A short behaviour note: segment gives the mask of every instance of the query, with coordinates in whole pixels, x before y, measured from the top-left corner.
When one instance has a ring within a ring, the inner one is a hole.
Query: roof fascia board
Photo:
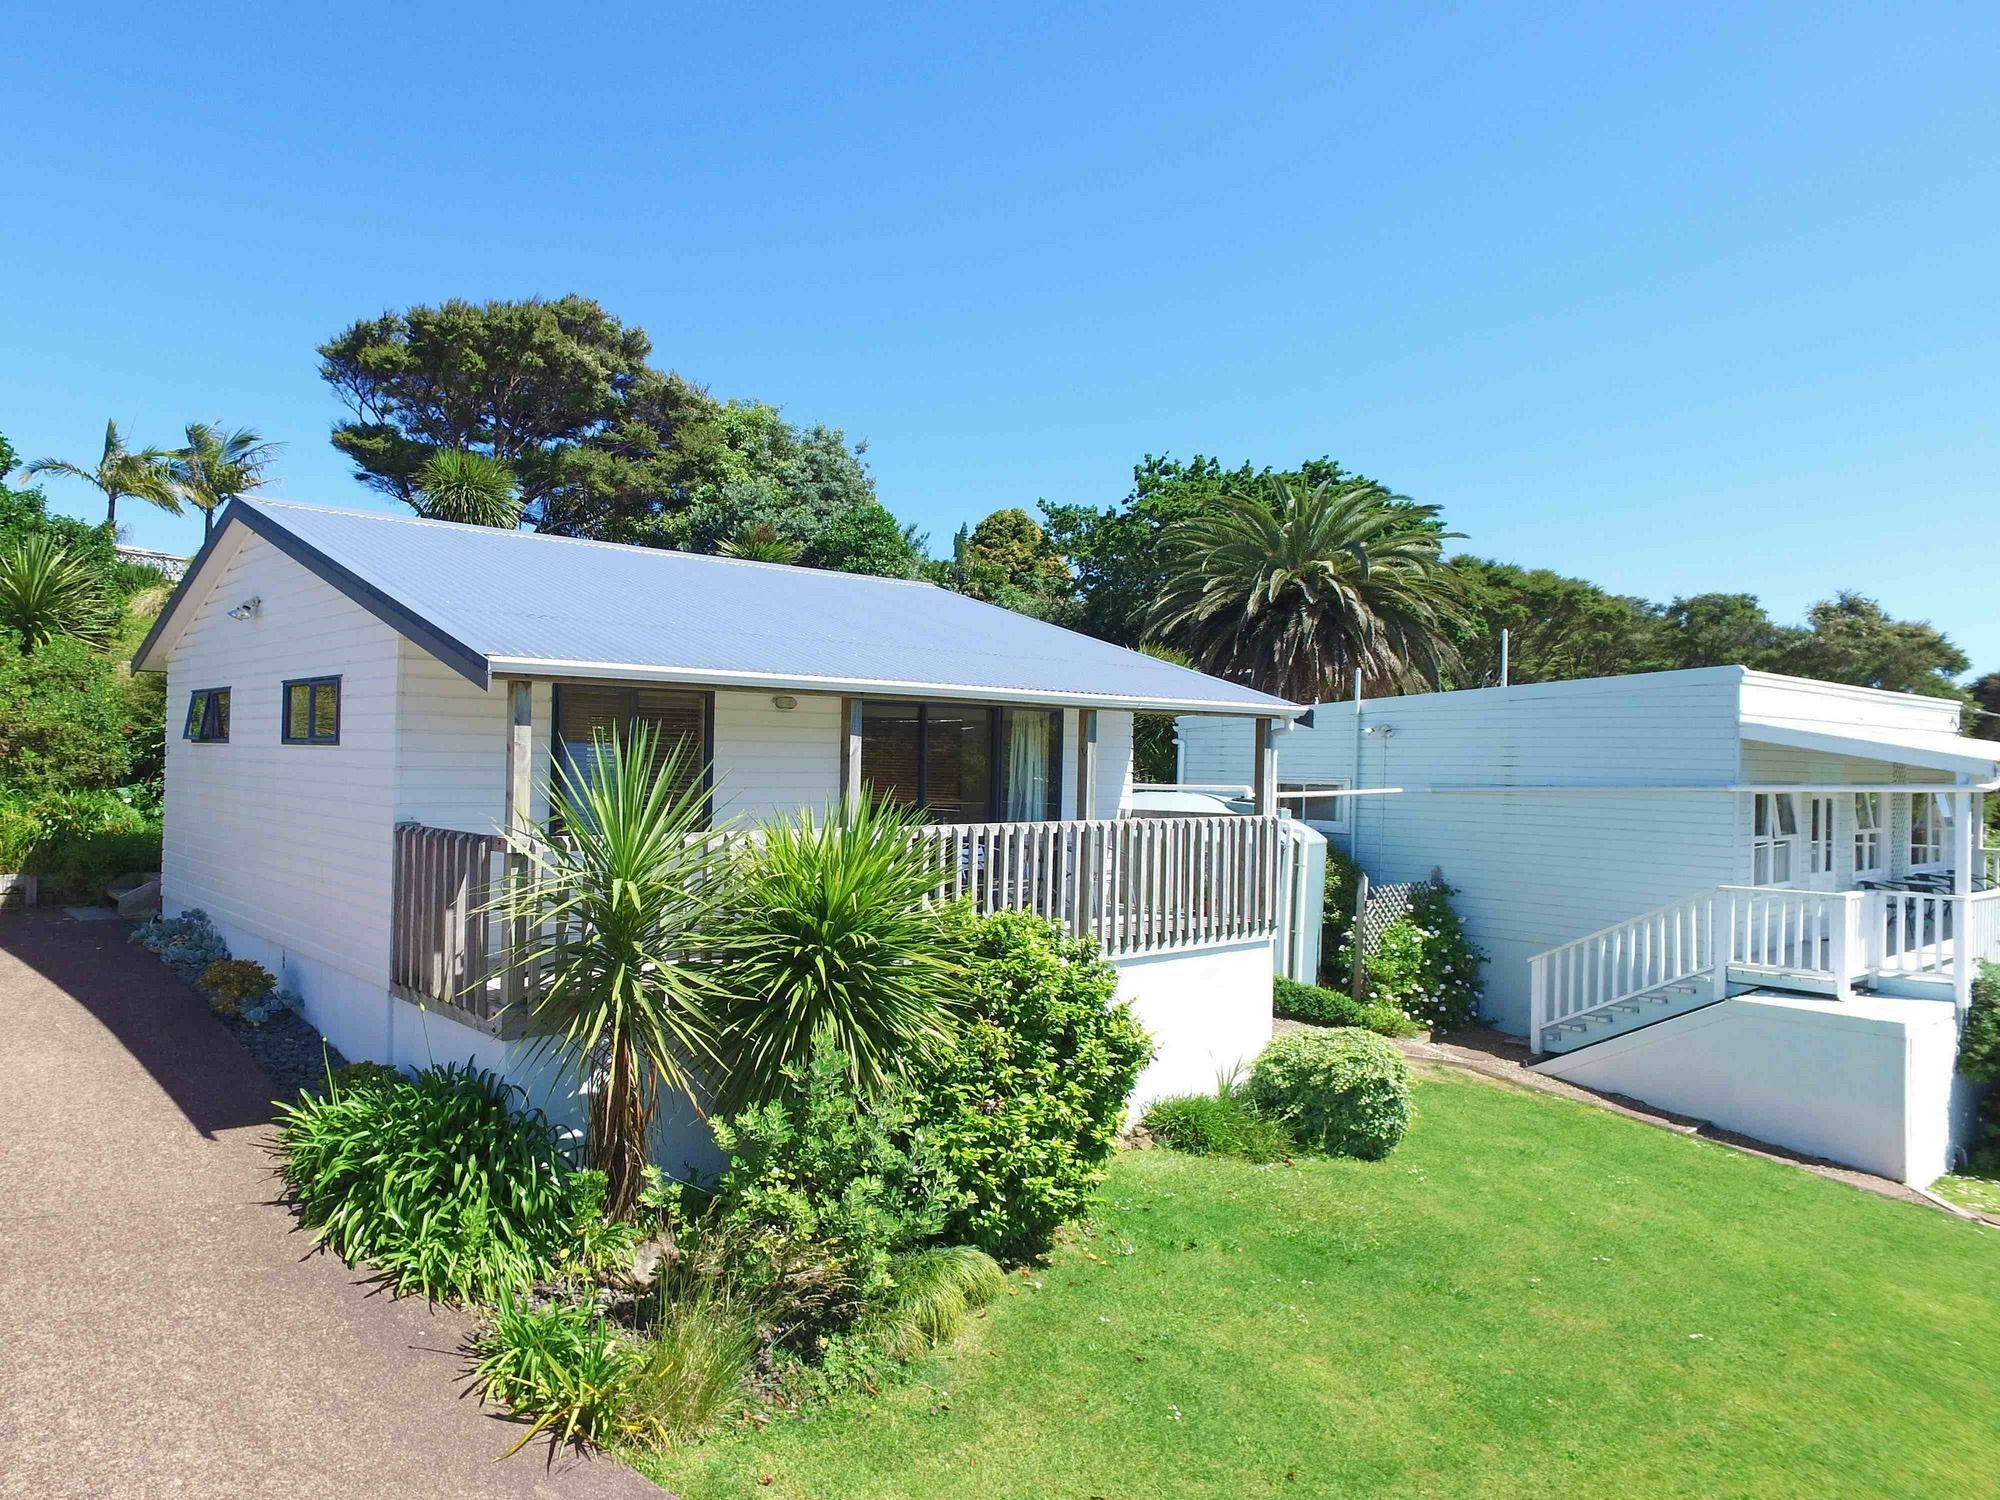
[[[233,503],[225,510],[222,522],[211,530],[193,557],[132,658],[131,667],[133,671],[165,671],[165,665],[148,666],[148,658],[158,646],[175,643],[184,624],[183,611],[196,591],[208,587],[200,581],[208,563],[220,553],[232,556],[241,539],[236,523],[236,507]]]
[[[169,627],[224,534],[241,525],[483,690],[490,688],[492,674],[486,657],[394,599],[321,550],[303,541],[275,518],[238,499],[229,506],[224,522],[191,562],[185,578],[133,660],[136,668],[142,664]]]
[[[641,664],[492,656],[489,662],[494,676],[545,679],[588,679],[668,682],[702,686],[961,701],[983,701],[1232,717],[1296,717],[1308,711],[1304,706],[1274,700],[1264,703],[1233,703],[956,684],[656,666]]]

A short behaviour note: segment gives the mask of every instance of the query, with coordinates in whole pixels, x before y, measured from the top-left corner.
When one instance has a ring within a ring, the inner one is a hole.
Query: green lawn
[[[1953,1175],[1940,1179],[1932,1185],[1932,1191],[1962,1207],[1989,1214],[2000,1213],[2000,1182],[1987,1178]]]
[[[651,1470],[686,1500],[726,1496],[930,1497],[1379,1496],[1954,1496],[2000,1492],[2000,1233],[1568,1102],[1442,1075],[1419,1081],[1416,1125],[1390,1161],[1263,1168],[1149,1152],[1122,1156],[1105,1193],[1101,1225],[1001,1302],[915,1381],[814,1416],[720,1436]]]

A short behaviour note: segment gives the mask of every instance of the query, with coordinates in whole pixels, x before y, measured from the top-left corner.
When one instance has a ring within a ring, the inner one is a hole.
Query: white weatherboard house
[[[2000,743],[1962,737],[1957,703],[1725,667],[1316,705],[1310,722],[1278,736],[1280,793],[1379,882],[1444,876],[1473,940],[1487,952],[1486,1012],[1501,1029],[1530,1038],[1542,1071],[1920,1185],[1945,1171],[1964,1090],[1953,1105],[1956,1035],[1978,960],[2000,957],[2000,894],[1982,836],[1984,795],[2000,784]],[[1180,778],[1189,784],[1241,781],[1250,763],[1249,737],[1223,721],[1182,719]]]
[[[1138,1097],[1211,1086],[1217,1070],[1254,1055],[1270,1036],[1274,948],[1307,936],[1289,915],[1308,895],[1315,835],[1277,814],[1266,775],[1258,818],[1131,819],[1133,711],[1244,716],[1246,736],[1266,741],[1295,706],[926,585],[293,504],[236,501],[189,569],[135,663],[169,677],[163,908],[207,910],[235,955],[261,961],[304,998],[307,1016],[347,1057],[405,1064],[468,1059],[529,1082],[500,923],[481,908],[507,857],[503,829],[543,817],[554,760],[585,760],[594,735],[648,722],[711,766],[716,824],[826,808],[869,787],[929,811],[942,886],[987,908],[1029,908],[1098,938],[1160,1049]]]

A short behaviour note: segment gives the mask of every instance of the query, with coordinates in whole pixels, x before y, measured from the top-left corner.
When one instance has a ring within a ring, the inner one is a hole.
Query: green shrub
[[[2000,965],[1983,961],[1972,988],[1972,999],[1961,1033],[1956,1070],[1968,1079],[1983,1085],[1978,1108],[1978,1133],[1968,1155],[1967,1169],[1970,1175],[2000,1180]]]
[[[858,1086],[869,1089],[928,1070],[948,1043],[960,976],[930,901],[939,880],[928,845],[914,837],[917,816],[890,803],[870,801],[821,819],[810,810],[766,826],[740,849],[717,938],[722,984],[731,998],[721,1052],[728,1064],[727,1098],[731,1108],[772,1099],[790,1078],[803,1078],[809,1056],[822,1041],[836,1044]]]
[[[53,900],[94,900],[101,897],[105,886],[120,874],[160,869],[161,835],[158,801],[147,788],[118,788],[109,790],[0,792],[0,870],[41,874]]]
[[[1392,1151],[1406,1131],[1410,1114],[1409,1067],[1391,1043],[1358,1029],[1290,1033],[1277,1037],[1256,1060],[1250,1075],[1250,1097],[1259,1109],[1288,1123],[1299,1143],[1332,1154],[1378,1159]]]
[[[1420,1036],[1424,1028],[1390,1004],[1379,1001],[1362,1003],[1343,991],[1277,977],[1274,982],[1274,1013],[1280,1017],[1323,1026],[1354,1027],[1390,1037]]]
[[[1426,886],[1416,895],[1410,913],[1391,922],[1383,932],[1377,948],[1367,961],[1365,975],[1369,999],[1413,1018],[1441,1033],[1468,1025],[1477,1014],[1481,995],[1478,971],[1486,956],[1466,939],[1461,920],[1450,903],[1451,889],[1441,886]],[[1351,972],[1353,953],[1351,931],[1337,956],[1336,972]]]
[[[1985,1084],[2000,1084],[2000,963],[1982,962],[1972,987],[1971,1002],[1961,1031],[1956,1070],[1968,1079]]]
[[[246,1007],[261,1001],[275,989],[276,980],[262,965],[250,960],[223,959],[209,965],[200,975],[199,984],[207,991],[212,1009],[225,1016],[240,1016]]]
[[[370,1061],[358,1061],[344,1064],[331,1071],[329,1081],[332,1089],[343,1094],[374,1087],[399,1084],[405,1081],[405,1074],[396,1067]]]
[[[1360,875],[1360,867],[1329,841],[1326,851],[1326,870],[1322,892],[1322,969],[1325,973],[1345,942],[1353,920]],[[1341,975],[1329,975],[1338,985]]]
[[[1116,975],[1089,941],[1075,940],[1044,918],[1014,911],[979,919],[960,907],[949,915],[953,944],[967,970],[969,1013],[940,1068],[917,1086],[916,1123],[923,1136],[936,1144],[964,1195],[944,1229],[947,1240],[973,1244],[1004,1260],[1045,1253],[1062,1224],[1082,1217],[1114,1147],[1133,1085],[1152,1052],[1152,1044],[1126,1005],[1115,1003]]]
[[[162,835],[158,825],[135,831],[110,831],[85,835],[54,848],[45,859],[44,874],[54,899],[66,901],[97,901],[112,881],[128,873],[159,872],[162,862]]]
[[[1293,1155],[1297,1147],[1284,1124],[1257,1111],[1238,1093],[1215,1095],[1184,1095],[1159,1099],[1149,1106],[1140,1123],[1162,1145],[1192,1155],[1235,1157],[1258,1163],[1281,1161]]]
[[[625,1411],[641,1356],[606,1318],[589,1305],[559,1299],[538,1306],[504,1289],[498,1293],[491,1321],[473,1340],[472,1384],[483,1394],[533,1423],[515,1450],[546,1430],[559,1443],[576,1442],[608,1447],[629,1434]]]
[[[720,1235],[736,1262],[731,1271],[740,1290],[766,1302],[793,1342],[852,1321],[864,1301],[889,1287],[891,1256],[934,1238],[943,1227],[957,1193],[937,1151],[912,1125],[902,1093],[892,1087],[870,1098],[856,1091],[842,1053],[824,1042],[776,1099],[714,1123],[715,1141],[729,1159],[717,1185],[709,1232]]]
[[[117,786],[126,779],[145,728],[130,717],[124,685],[116,665],[81,641],[57,636],[30,653],[20,651],[18,638],[0,631],[0,763],[7,788],[31,794]]]
[[[450,1065],[427,1068],[406,1079],[301,1096],[295,1105],[280,1106],[278,1141],[281,1174],[305,1225],[348,1264],[373,1266],[401,1292],[416,1292],[438,1300],[487,1301],[507,1290],[554,1277],[569,1261],[582,1184],[543,1112],[526,1106],[525,1095],[489,1072]]]

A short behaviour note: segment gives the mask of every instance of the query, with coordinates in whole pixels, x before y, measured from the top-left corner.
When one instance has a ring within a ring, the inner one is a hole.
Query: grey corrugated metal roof
[[[1199,712],[1291,714],[1301,710],[1285,701],[926,584],[292,503],[238,500],[231,505],[205,556],[231,526],[249,526],[477,682],[508,675],[592,676],[930,696],[968,696]],[[137,656],[143,667],[171,628],[178,594]],[[204,557],[196,558],[182,593],[196,586]]]

